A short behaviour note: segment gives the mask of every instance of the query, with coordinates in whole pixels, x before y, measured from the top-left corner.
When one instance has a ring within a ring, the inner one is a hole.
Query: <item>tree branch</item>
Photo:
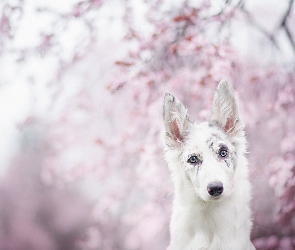
[[[293,4],[294,0],[290,0],[288,8],[284,16],[283,17],[280,27],[284,29],[286,33],[291,46],[292,46],[294,52],[295,54],[295,43],[293,37],[292,39],[292,35],[287,25],[287,18],[289,17]]]
[[[278,49],[279,49],[279,47],[275,39],[273,34],[270,33],[257,23],[254,19],[250,13],[250,12],[245,9],[244,4],[242,4],[240,9],[243,11],[250,24],[252,24],[254,28],[255,28],[259,31],[270,40],[273,45]]]
[[[292,7],[294,2],[294,0],[290,0],[288,7],[278,27],[274,32],[270,33],[261,26],[255,22],[255,21],[250,12],[245,9],[243,4],[242,4],[240,9],[243,11],[246,16],[248,20],[253,26],[255,28],[268,38],[269,38],[272,44],[278,49],[280,49],[275,38],[276,33],[281,29],[285,29],[283,30],[285,31],[290,44],[292,48],[294,53],[295,53],[295,42],[293,38],[289,28],[287,25],[287,20],[291,12]]]

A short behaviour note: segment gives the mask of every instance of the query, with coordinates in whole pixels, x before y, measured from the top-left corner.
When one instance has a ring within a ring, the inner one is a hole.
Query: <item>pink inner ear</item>
[[[235,120],[231,119],[228,118],[224,127],[224,130],[227,134],[227,132],[231,132],[233,130],[234,126],[234,121]]]
[[[183,137],[180,132],[178,124],[176,120],[175,119],[172,123],[172,133],[174,137],[174,139],[179,141],[183,141]]]

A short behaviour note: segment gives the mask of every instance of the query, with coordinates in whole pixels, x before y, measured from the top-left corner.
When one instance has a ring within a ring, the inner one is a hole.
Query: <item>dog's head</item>
[[[223,80],[219,84],[218,88],[215,94],[211,114],[208,121],[197,125],[191,122],[186,109],[180,101],[170,94],[165,94],[163,115],[165,128],[166,132],[165,136],[166,148],[165,156],[171,171],[174,179],[181,182],[189,183],[189,187],[195,190],[197,197],[204,201],[219,200],[231,196],[233,190],[235,185],[235,173],[238,163],[244,156],[245,146],[244,125],[240,118],[234,91],[229,83]]]

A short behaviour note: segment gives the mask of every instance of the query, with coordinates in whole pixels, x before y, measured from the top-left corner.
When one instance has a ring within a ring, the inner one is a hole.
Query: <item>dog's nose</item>
[[[223,183],[219,181],[214,181],[216,182],[209,183],[207,187],[207,189],[208,193],[212,196],[220,196],[218,195],[222,194],[223,190]]]

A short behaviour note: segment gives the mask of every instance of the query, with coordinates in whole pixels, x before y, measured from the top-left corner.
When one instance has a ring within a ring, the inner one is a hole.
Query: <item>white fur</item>
[[[198,125],[190,122],[185,108],[177,99],[170,94],[166,94],[164,101],[164,121],[166,132],[166,142],[165,157],[171,172],[175,190],[172,219],[170,225],[171,240],[168,250],[251,250],[255,249],[250,240],[250,234],[252,225],[250,205],[251,195],[251,188],[248,178],[248,168],[247,161],[244,155],[246,147],[243,123],[240,118],[234,92],[230,84],[225,81],[221,81],[214,98],[211,115],[208,121]],[[222,182],[224,190],[222,194],[216,197],[209,194],[207,188],[208,184],[215,181]],[[224,144],[228,149],[228,156],[224,159],[218,154]],[[197,165],[193,165],[187,161],[192,154],[198,156],[199,161]]]

